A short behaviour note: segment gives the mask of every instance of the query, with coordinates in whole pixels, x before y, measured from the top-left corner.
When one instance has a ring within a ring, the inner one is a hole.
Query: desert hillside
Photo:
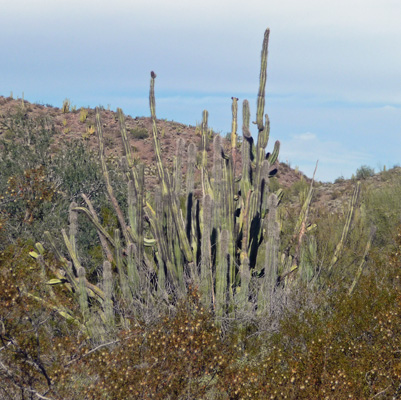
[[[95,130],[95,109],[74,109],[67,101],[59,108],[0,96],[0,400],[34,398],[51,400],[152,399],[321,399],[378,398],[385,392],[398,399],[401,373],[398,354],[401,343],[400,327],[401,167],[374,173],[369,167],[361,166],[350,180],[338,179],[333,183],[316,182],[281,161],[269,142],[266,152],[256,140],[239,138],[237,148],[232,153],[229,137],[220,138],[212,131],[165,120],[156,120],[160,144],[152,139],[152,118],[125,116],[126,143],[121,135],[117,113],[99,108],[103,138]],[[124,143],[131,148],[132,168],[126,169]],[[160,167],[171,174],[173,186],[167,185]],[[98,155],[101,142],[105,148],[105,159]]]

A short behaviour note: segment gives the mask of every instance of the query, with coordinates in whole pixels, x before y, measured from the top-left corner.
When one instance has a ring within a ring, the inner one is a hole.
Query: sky
[[[156,117],[193,125],[200,121],[204,108],[209,111],[209,126],[223,135],[231,131],[231,96],[239,97],[239,133],[242,125],[242,100],[249,99],[252,116],[255,121],[261,49],[265,28],[270,28],[265,111],[269,116],[271,124],[270,140],[267,149],[271,151],[275,140],[280,140],[281,146],[279,159],[311,176],[318,160],[317,180],[332,181],[341,176],[348,178],[362,165],[370,166],[377,172],[401,164],[401,2],[396,0],[209,0],[0,0],[0,55],[0,95],[24,98],[29,101],[61,107],[65,97],[78,107],[103,105],[114,110],[118,107],[131,116],[149,116],[149,91],[150,71],[156,71]],[[256,125],[251,131],[256,139]]]

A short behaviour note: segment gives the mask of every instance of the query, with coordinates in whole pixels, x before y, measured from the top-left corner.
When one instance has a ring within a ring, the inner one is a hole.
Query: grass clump
[[[137,128],[129,129],[130,134],[132,138],[137,139],[145,139],[149,137],[149,134],[146,128],[142,128],[138,127]]]

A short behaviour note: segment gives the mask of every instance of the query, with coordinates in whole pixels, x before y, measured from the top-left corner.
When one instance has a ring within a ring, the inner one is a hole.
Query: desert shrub
[[[84,123],[86,121],[88,114],[88,110],[83,108],[81,108],[80,111],[80,122]]]
[[[34,220],[43,219],[44,213],[48,204],[52,202],[56,194],[55,186],[45,175],[45,170],[43,166],[26,170],[22,174],[10,176],[7,181],[8,185],[2,197],[3,208],[0,212],[6,220],[17,220],[24,224],[32,224]]]
[[[269,190],[272,192],[277,192],[280,188],[280,184],[277,178],[275,177],[273,177],[269,179]]]
[[[66,201],[79,201],[81,193],[85,193],[91,199],[101,197],[104,191],[104,181],[99,160],[98,155],[91,151],[85,143],[77,140],[78,141],[67,142],[63,143],[53,158],[50,172],[54,182],[62,193]]]
[[[107,206],[108,202],[105,195],[105,185],[98,156],[82,141],[60,142],[57,149],[51,150],[54,142],[55,133],[51,120],[43,118],[28,118],[18,110],[15,114],[8,115],[2,122],[13,135],[13,140],[1,139],[0,144],[0,206],[1,236],[0,249],[15,241],[19,237],[26,240],[34,237],[36,241],[43,240],[43,234],[47,229],[57,239],[60,235],[60,227],[66,226],[68,219],[68,207],[72,201],[84,204],[80,193],[85,193],[92,201],[96,209]],[[108,166],[117,197],[121,204],[126,207],[126,186],[124,178],[110,162]],[[79,238],[78,245],[86,251],[96,243],[97,235],[86,219],[82,218],[81,228],[83,233]],[[91,262],[88,255],[85,262]]]
[[[28,118],[20,109],[15,113],[7,116],[1,121],[2,127],[12,134],[12,140],[4,139],[0,139],[0,166],[2,172],[0,182],[1,186],[0,189],[4,189],[7,183],[4,179],[16,174],[21,173],[25,170],[38,167],[40,165],[47,167],[51,161],[51,155],[49,151],[50,146],[53,142],[53,138],[56,132],[50,120],[46,118]]]
[[[179,303],[176,311],[171,316],[167,315],[151,327],[139,323],[133,324],[130,330],[122,332],[119,337],[119,343],[114,347],[97,351],[84,360],[85,370],[95,375],[96,379],[87,389],[86,395],[91,399],[112,398],[122,398],[139,399],[152,398],[156,399],[177,398],[191,398],[195,399],[207,398],[207,394],[212,391],[218,376],[233,360],[233,352],[235,348],[222,340],[218,329],[213,323],[213,317],[201,306],[199,297],[196,291],[192,291],[187,298]]]
[[[149,134],[146,128],[145,128],[135,127],[137,128],[129,129],[129,130],[131,137],[135,139],[145,139],[149,137]]]
[[[56,188],[49,174],[49,168],[52,162],[49,150],[55,133],[54,129],[49,120],[44,118],[31,119],[26,117],[20,110],[15,113],[5,117],[2,123],[14,136],[12,141],[5,139],[0,140],[0,189],[1,194],[0,203],[0,217],[3,221],[3,232],[6,239],[0,243],[0,248],[4,248],[8,243],[12,243],[22,234],[26,239],[35,231],[38,221],[42,221],[47,216],[52,214],[50,210],[56,197]]]
[[[366,165],[363,165],[357,169],[356,172],[356,179],[359,180],[364,180],[374,175],[374,169]]]
[[[334,183],[341,183],[345,181],[345,179],[343,175],[339,176],[339,177],[335,179]]]
[[[284,194],[285,198],[297,197],[302,201],[305,197],[308,191],[310,186],[306,180],[302,178],[294,182],[289,188],[285,190]]]
[[[69,99],[67,98],[63,100],[62,108],[62,112],[64,113],[68,113],[70,110],[71,103]]]
[[[401,198],[401,177],[395,176],[386,186],[378,188],[372,187],[368,189],[364,198],[364,202],[366,209],[366,217],[370,224],[376,226],[377,232],[375,239],[376,245],[382,247],[388,246],[392,242],[389,241],[401,220],[401,204],[399,199]]]
[[[58,293],[58,303],[55,304],[48,286],[45,285],[46,275],[39,265],[29,255],[31,247],[29,243],[19,241],[14,245],[9,246],[0,253],[0,319],[1,323],[0,336],[1,353],[0,358],[0,397],[17,399],[38,398],[50,392],[50,398],[56,393],[52,390],[57,383],[57,371],[70,360],[70,356],[74,355],[78,352],[73,339],[77,331],[73,324],[67,322],[57,311],[63,306],[71,306],[67,296]]]
[[[336,291],[320,298],[320,307],[314,311],[308,308],[295,312],[290,312],[282,319],[279,331],[269,338],[261,336],[246,342],[248,357],[246,363],[234,363],[222,372],[217,383],[220,390],[229,388],[229,398],[275,399],[324,399],[375,398],[380,394],[386,398],[398,398],[400,391],[401,368],[399,361],[398,350],[401,344],[400,313],[401,232],[397,234],[398,242],[392,253],[380,267],[375,263],[363,276],[355,292],[350,295],[345,290]]]

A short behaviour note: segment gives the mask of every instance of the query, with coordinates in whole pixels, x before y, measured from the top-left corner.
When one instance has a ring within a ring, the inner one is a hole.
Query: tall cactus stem
[[[250,267],[250,262],[248,257],[244,256],[241,261],[239,273],[240,277],[240,283],[241,281],[240,287],[237,287],[237,293],[238,309],[243,312],[247,310],[248,306],[249,290],[249,286],[251,278]]]
[[[177,197],[181,195],[182,177],[182,164],[185,141],[181,138],[178,138],[176,144],[176,153],[174,175],[174,190],[175,194]]]
[[[78,213],[73,209],[78,206],[77,205],[74,201],[70,204],[69,211],[69,237],[72,249],[75,253],[77,253],[76,244],[76,238],[78,230],[77,219],[78,221]]]
[[[100,225],[98,217],[94,208],[91,202],[88,197],[84,194],[82,194],[82,196],[84,200],[88,207],[90,213],[93,219],[95,227],[99,228],[101,229],[97,229],[98,234],[104,253],[106,256],[107,260],[111,263],[113,262],[113,256],[109,247],[105,233],[108,235],[104,228]]]
[[[268,199],[268,210],[266,233],[265,260],[264,269],[264,276],[258,297],[258,308],[259,312],[264,312],[271,303],[273,294],[278,278],[278,261],[280,225],[277,219],[277,206],[278,200],[276,195],[273,192]]]
[[[120,233],[119,229],[115,229],[114,234],[114,239],[116,246],[115,250],[116,256],[116,265],[118,273],[120,280],[120,287],[123,298],[128,305],[132,304],[132,296],[125,273],[123,264],[122,253],[122,249],[120,239]]]
[[[234,97],[232,97],[232,120],[231,141],[231,151],[234,170],[235,172],[236,158],[236,153],[238,137],[237,133],[238,125],[238,98]]]
[[[207,307],[214,303],[213,277],[212,275],[211,244],[210,239],[211,235],[212,215],[213,202],[210,195],[206,195],[203,199],[203,217],[202,226],[201,251],[201,282],[200,291],[203,304]]]
[[[144,212],[143,208],[145,183],[144,174],[144,165],[140,164],[138,167],[138,188],[137,193],[136,216],[136,228],[135,230],[138,240],[136,248],[136,260],[138,267],[142,265],[144,257]]]
[[[242,153],[242,173],[240,185],[242,199],[246,199],[247,194],[251,187],[251,154],[252,138],[249,129],[250,117],[249,104],[246,99],[243,103],[243,125],[242,132],[243,130]]]
[[[169,175],[165,173],[161,158],[161,150],[156,123],[156,110],[154,88],[154,86],[156,75],[152,70],[151,75],[150,92],[149,97],[152,122],[152,129],[155,153],[156,155],[156,161],[158,168],[159,176],[162,186],[162,191],[163,195],[168,196],[169,204],[179,239],[179,245],[187,261],[192,263],[193,257],[192,251],[187,237],[184,223],[180,215],[177,200],[173,194],[171,188],[171,184]]]
[[[114,320],[113,303],[112,299],[113,291],[113,281],[111,263],[108,261],[104,261],[103,266],[103,289],[105,296],[103,308],[107,325],[112,326],[114,325]]]
[[[78,295],[79,299],[78,299],[82,315],[83,315],[84,323],[87,323],[89,320],[89,314],[88,297],[86,288],[85,283],[86,278],[85,277],[85,270],[83,267],[79,267],[78,271],[79,289]]]
[[[99,152],[101,163],[102,170],[104,178],[106,182],[106,187],[109,198],[112,204],[117,216],[123,234],[127,244],[131,241],[127,230],[127,226],[123,214],[115,196],[112,186],[111,186],[109,174],[107,169],[104,151],[103,132],[100,116],[99,108],[96,108],[96,125],[99,143]]]
[[[349,289],[348,293],[349,297],[353,292],[361,276],[368,257],[372,242],[376,232],[376,227],[372,227],[370,233],[365,249],[364,254],[359,265],[354,279]]]
[[[186,230],[187,236],[193,250],[194,260],[196,260],[198,246],[196,238],[196,219],[195,212],[196,200],[194,194],[194,177],[196,161],[196,147],[194,143],[190,143],[188,147],[188,157],[186,177]]]
[[[216,288],[216,315],[218,318],[222,318],[225,311],[227,296],[228,267],[228,257],[229,259],[228,247],[229,235],[228,230],[224,229],[221,232],[218,243],[218,253],[216,263],[216,271],[215,282]]]
[[[359,196],[360,192],[360,182],[358,181],[354,190],[352,198],[350,202],[349,208],[345,224],[343,228],[342,235],[337,245],[329,266],[328,271],[330,272],[338,260],[343,249],[344,243],[345,245],[346,238],[349,232],[354,213]]]
[[[274,145],[274,147],[272,153],[269,155],[268,160],[271,165],[272,165],[277,161],[279,153],[280,147],[280,142],[277,140]]]
[[[135,296],[139,290],[140,286],[140,278],[139,273],[137,268],[138,264],[135,259],[136,258],[134,252],[134,246],[131,242],[127,248],[127,272],[129,284],[129,286]]]
[[[258,131],[260,132],[264,130],[263,122],[263,118],[265,103],[265,90],[267,74],[267,66],[268,46],[270,31],[269,29],[266,29],[263,42],[261,56],[260,78],[259,83],[259,88],[257,100],[257,118],[256,122],[258,127]]]
[[[135,231],[136,229],[136,214],[137,197],[133,181],[129,179],[127,186],[127,192],[128,214],[128,219],[131,230]]]

